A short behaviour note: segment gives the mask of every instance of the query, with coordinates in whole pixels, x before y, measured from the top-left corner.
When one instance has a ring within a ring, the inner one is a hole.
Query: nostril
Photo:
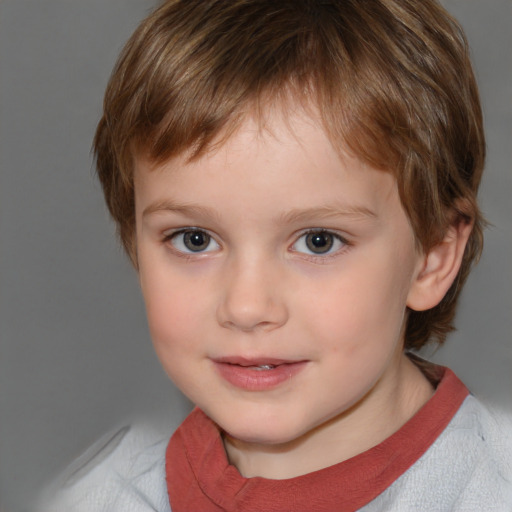
[[[280,326],[285,323],[288,315],[285,306],[271,303],[257,308],[245,308],[224,303],[218,309],[217,316],[219,325],[232,330],[238,330],[242,332],[263,331],[268,331]]]
[[[250,324],[243,324],[240,322],[227,321],[225,322],[219,322],[223,327],[234,330],[238,330],[242,332],[251,332],[256,330],[260,331],[261,330],[270,330],[274,324],[271,322],[266,321],[262,322],[254,322]]]

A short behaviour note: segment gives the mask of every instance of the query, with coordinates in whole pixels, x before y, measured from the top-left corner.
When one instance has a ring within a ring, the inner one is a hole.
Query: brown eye
[[[334,238],[333,234],[323,231],[306,234],[305,243],[308,249],[312,252],[316,254],[322,254],[326,253],[330,251],[334,244]]]

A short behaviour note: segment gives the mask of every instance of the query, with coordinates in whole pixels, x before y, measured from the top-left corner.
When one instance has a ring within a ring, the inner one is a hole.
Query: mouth
[[[272,370],[273,369],[277,366],[269,364],[262,364],[264,365],[254,366],[250,366],[249,368],[253,370],[260,371]]]
[[[252,359],[237,357],[225,357],[212,360],[221,377],[232,386],[250,391],[262,391],[271,389],[287,383],[295,376],[305,368],[307,361],[303,360],[288,360],[272,358],[260,358]]]

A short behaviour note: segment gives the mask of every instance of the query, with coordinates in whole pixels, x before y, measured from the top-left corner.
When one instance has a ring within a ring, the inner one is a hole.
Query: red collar
[[[170,439],[166,453],[166,474],[167,486],[172,512],[209,511],[275,511],[292,510],[297,512],[314,510],[320,512],[336,510],[354,511],[373,500],[419,459],[447,426],[468,394],[468,390],[450,369],[440,368],[442,375],[434,395],[410,420],[391,436],[376,446],[358,455],[336,465],[298,477],[282,480],[272,480],[259,477],[245,478],[228,462],[218,427],[197,407],[185,420]]]

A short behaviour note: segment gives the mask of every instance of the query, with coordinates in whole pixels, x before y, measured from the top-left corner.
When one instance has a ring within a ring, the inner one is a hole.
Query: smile
[[[252,366],[248,368],[259,371],[266,370],[271,370],[275,368],[275,365],[265,364],[264,365],[256,366]]]
[[[273,389],[288,382],[306,367],[308,361],[291,361],[276,359],[263,359],[253,360],[235,357],[227,357],[213,360],[215,367],[222,379],[231,385],[244,390],[251,391],[264,391]]]

